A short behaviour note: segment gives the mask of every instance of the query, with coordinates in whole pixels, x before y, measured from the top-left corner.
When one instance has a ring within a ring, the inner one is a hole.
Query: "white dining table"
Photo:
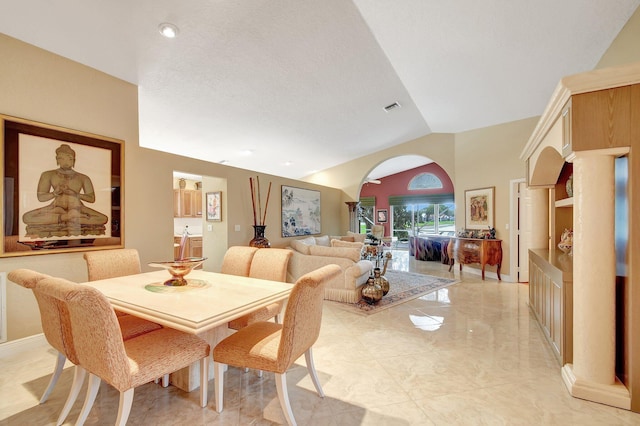
[[[189,285],[181,287],[172,287],[163,285],[164,281],[171,277],[166,269],[138,274],[88,282],[84,283],[101,291],[116,309],[157,323],[161,325],[197,335],[208,341],[212,348],[230,333],[226,323],[248,313],[277,301],[287,299],[291,291],[293,284],[197,270],[192,271],[186,276]],[[199,387],[199,364],[195,363],[189,368],[171,375],[171,383],[187,392]],[[214,368],[209,368],[211,379]]]

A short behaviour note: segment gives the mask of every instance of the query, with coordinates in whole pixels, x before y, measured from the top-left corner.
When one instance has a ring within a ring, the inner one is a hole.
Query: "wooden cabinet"
[[[529,253],[529,305],[553,351],[561,365],[572,363],[573,351],[573,287],[572,262],[571,257],[556,250],[552,251],[544,249],[531,249]]]
[[[201,236],[191,236],[187,238],[184,250],[184,257],[202,257],[203,253],[203,241]],[[181,237],[174,235],[174,259],[180,259],[180,249],[179,245],[181,241]],[[179,246],[175,246],[176,244]]]
[[[174,193],[173,199],[174,203],[174,217],[202,217],[202,190],[173,189]]]
[[[462,265],[476,263],[481,264],[482,270],[482,279],[485,280],[485,267],[487,264],[497,266],[497,277],[501,281],[500,273],[502,258],[501,240],[497,239],[451,238],[447,247],[449,259],[449,270],[450,272],[456,260],[460,265],[460,270],[462,270]]]

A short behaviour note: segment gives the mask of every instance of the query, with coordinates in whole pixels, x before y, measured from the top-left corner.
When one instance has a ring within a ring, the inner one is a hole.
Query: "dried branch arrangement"
[[[261,195],[259,178],[257,175],[255,179],[251,177],[249,178],[250,184],[252,203],[253,212],[254,226],[264,226],[266,218],[267,211],[269,200],[271,188],[271,182],[269,183],[267,195],[265,204],[264,209],[264,213],[262,210]]]

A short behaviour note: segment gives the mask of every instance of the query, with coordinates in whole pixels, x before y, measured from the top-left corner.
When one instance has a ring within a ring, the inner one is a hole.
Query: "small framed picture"
[[[388,220],[388,210],[386,209],[378,209],[377,211],[377,215],[376,215],[378,224],[379,223],[386,223]]]
[[[212,192],[206,193],[206,221],[221,221],[221,191]]]
[[[494,228],[494,187],[489,187],[465,191],[465,225],[466,229],[479,230],[487,230],[489,227]]]

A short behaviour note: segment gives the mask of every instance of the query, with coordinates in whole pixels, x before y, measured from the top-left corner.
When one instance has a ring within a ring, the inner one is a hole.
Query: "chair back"
[[[280,344],[278,350],[278,362],[285,370],[313,345],[318,338],[321,325],[325,283],[341,273],[341,269],[338,265],[330,264],[306,274],[299,278],[296,282],[289,297],[284,317]]]
[[[249,275],[250,277],[275,281],[286,282],[287,269],[289,261],[293,254],[292,250],[275,248],[257,250],[251,262]]]
[[[221,273],[239,276],[249,276],[252,260],[255,254],[259,249],[255,247],[243,246],[233,246],[228,248],[224,256],[221,271]]]
[[[39,282],[37,288],[42,293],[57,300],[66,307],[69,313],[71,332],[75,349],[80,365],[88,371],[118,389],[129,389],[131,385],[131,376],[128,359],[116,315],[106,297],[96,289],[86,285],[77,284],[61,278],[48,278]]]
[[[78,360],[74,345],[71,329],[69,313],[65,305],[55,298],[43,293],[40,289],[40,285],[44,280],[51,279],[51,276],[27,269],[20,269],[9,272],[8,278],[12,281],[26,288],[30,288],[33,292],[38,304],[43,332],[48,343],[73,363],[78,365]]]
[[[384,226],[382,225],[373,225],[371,228],[371,234],[379,240],[383,240],[382,239],[384,236]]]
[[[86,252],[83,257],[86,261],[88,273],[88,280],[92,281],[129,275],[138,274],[141,272],[139,254],[136,249],[114,249],[112,250],[103,250]]]

